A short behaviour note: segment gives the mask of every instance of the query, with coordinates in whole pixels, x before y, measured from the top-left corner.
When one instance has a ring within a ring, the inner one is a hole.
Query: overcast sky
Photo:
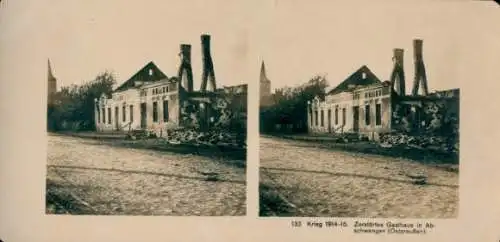
[[[2,2],[10,5],[0,23],[3,33],[0,37],[6,54],[11,46],[26,46],[22,52],[41,51],[51,60],[54,73],[59,81],[58,85],[78,84],[94,78],[98,73],[107,69],[115,72],[119,84],[126,80],[149,61],[153,61],[169,76],[175,75],[179,64],[178,52],[180,43],[191,44],[195,87],[199,89],[201,76],[200,34],[207,33],[212,35],[212,53],[218,86],[246,83],[258,83],[260,64],[264,59],[273,88],[303,83],[315,74],[326,74],[332,88],[361,66],[366,65],[382,80],[388,80],[393,64],[391,60],[393,48],[405,48],[405,68],[408,92],[410,91],[413,77],[412,38],[424,39],[423,52],[430,89],[456,88],[474,78],[472,68],[486,58],[497,58],[500,51],[500,28],[495,24],[500,22],[498,7],[493,2],[452,0],[416,1],[407,0],[375,1],[279,0],[212,0],[136,1],[114,0],[51,0],[41,1]],[[40,38],[32,45],[28,44],[29,38]]]
[[[415,37],[423,39],[423,56],[430,89],[458,88],[463,82],[478,81],[473,79],[472,66],[483,58],[498,58],[500,51],[500,29],[498,25],[500,18],[498,6],[494,2],[460,1],[345,1],[312,1],[285,0],[265,6],[259,25],[262,40],[259,47],[260,57],[265,59],[266,66],[273,88],[280,87],[286,84],[295,85],[305,81],[314,74],[326,74],[331,87],[339,83],[360,67],[365,64],[382,80],[389,80],[393,65],[392,58],[393,48],[401,48],[405,50],[404,64],[406,76],[407,94],[411,89],[414,75],[412,41]]]
[[[158,1],[138,1],[56,0],[47,11],[51,39],[49,57],[52,63],[54,72],[61,84],[66,85],[92,79],[96,74],[105,69],[114,70],[119,83],[123,82],[151,60],[169,77],[176,75],[179,63],[179,44],[192,44],[192,64],[196,90],[201,84],[202,65],[200,36],[206,33],[212,36],[211,50],[218,85],[232,85],[248,82],[246,70],[249,35],[247,29],[250,11],[246,11],[243,2],[233,1],[204,1],[200,0]]]

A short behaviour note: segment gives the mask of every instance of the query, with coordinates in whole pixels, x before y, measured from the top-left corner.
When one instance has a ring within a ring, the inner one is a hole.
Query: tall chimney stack
[[[413,39],[414,54],[415,74],[413,86],[412,93],[413,96],[417,96],[419,90],[420,84],[422,85],[423,93],[424,96],[428,94],[428,89],[427,80],[424,62],[423,61],[423,40],[419,39]]]
[[[390,80],[392,88],[398,95],[403,96],[405,95],[405,84],[404,63],[403,64],[404,56],[404,50],[399,48],[395,48],[394,50],[393,48],[393,58],[394,65]]]
[[[181,44],[180,47],[180,52],[181,64],[179,68],[178,74],[179,80],[180,78],[180,83],[185,90],[189,92],[193,92],[193,76],[191,62],[191,45],[185,44]]]
[[[201,35],[202,52],[203,64],[203,69],[201,90],[202,92],[207,91],[207,82],[209,81],[214,92],[216,89],[216,83],[213,63],[212,58],[210,52],[210,42],[211,38],[210,35]]]

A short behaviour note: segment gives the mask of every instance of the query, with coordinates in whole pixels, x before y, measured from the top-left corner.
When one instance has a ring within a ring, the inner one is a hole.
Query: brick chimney
[[[421,84],[423,91],[422,92],[424,96],[428,95],[428,89],[427,80],[424,62],[423,59],[423,40],[419,39],[414,39],[413,42],[414,55],[415,73],[414,82],[413,84],[412,95],[417,97],[420,86]]]
[[[393,48],[393,59],[394,65],[390,80],[393,90],[395,90],[398,95],[403,96],[405,95],[405,84],[404,63],[404,50],[399,48],[395,48],[394,50]]]
[[[201,36],[202,54],[203,68],[201,90],[202,92],[207,91],[207,85],[209,81],[210,83],[214,92],[216,89],[216,82],[213,63],[211,55],[210,44],[211,39],[210,35],[205,34]]]
[[[179,68],[178,75],[180,82],[181,85],[186,91],[191,92],[193,91],[193,76],[191,62],[191,45],[185,44],[181,44],[180,47],[180,52],[181,64]]]

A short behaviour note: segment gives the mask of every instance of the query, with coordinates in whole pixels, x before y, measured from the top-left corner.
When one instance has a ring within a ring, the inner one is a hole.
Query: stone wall
[[[227,93],[218,93],[210,98],[210,102],[197,101],[196,99],[183,99],[181,109],[181,126],[190,129],[197,130],[220,129],[224,129],[229,132],[241,132],[246,133],[247,119],[247,97],[246,93],[237,94]]]
[[[439,99],[426,99],[410,101],[396,101],[393,103],[394,109],[392,116],[393,127],[391,128],[395,131],[409,133],[422,133],[420,132],[432,133],[438,135],[445,135],[450,133],[448,132],[457,132],[459,123],[459,98],[441,98]]]
[[[459,115],[460,105],[458,97],[450,97],[434,98],[424,98],[413,100],[399,101],[395,101],[394,106],[394,110],[392,114],[392,123],[393,121],[392,133],[404,135],[411,137],[418,137],[428,143],[439,143],[439,146],[445,146],[448,151],[458,151],[459,145]],[[432,140],[440,140],[440,142],[435,142]],[[418,141],[421,143],[424,141]]]

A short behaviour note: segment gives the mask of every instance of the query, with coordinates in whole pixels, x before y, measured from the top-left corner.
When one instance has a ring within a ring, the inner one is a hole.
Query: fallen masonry
[[[223,146],[239,148],[246,149],[246,137],[244,133],[229,132],[222,130],[212,130],[204,132],[193,129],[183,128],[173,129],[168,131],[166,136],[164,139],[170,144],[188,144],[198,146]],[[144,131],[138,132],[132,132],[127,135],[127,139],[132,139],[157,138],[152,135]]]
[[[167,136],[167,140],[171,143],[175,144],[178,143],[185,143],[201,145],[216,146],[231,146],[241,148],[246,148],[246,138],[245,134],[241,133],[237,133],[227,132],[223,130],[211,130],[206,132],[202,132],[191,129],[176,129],[168,132]]]
[[[411,135],[403,133],[388,133],[380,135],[380,144],[382,147],[403,146],[407,146],[420,149],[429,149],[446,152],[451,152],[455,153],[458,152],[459,144],[457,140],[450,137],[437,136],[427,135]]]

